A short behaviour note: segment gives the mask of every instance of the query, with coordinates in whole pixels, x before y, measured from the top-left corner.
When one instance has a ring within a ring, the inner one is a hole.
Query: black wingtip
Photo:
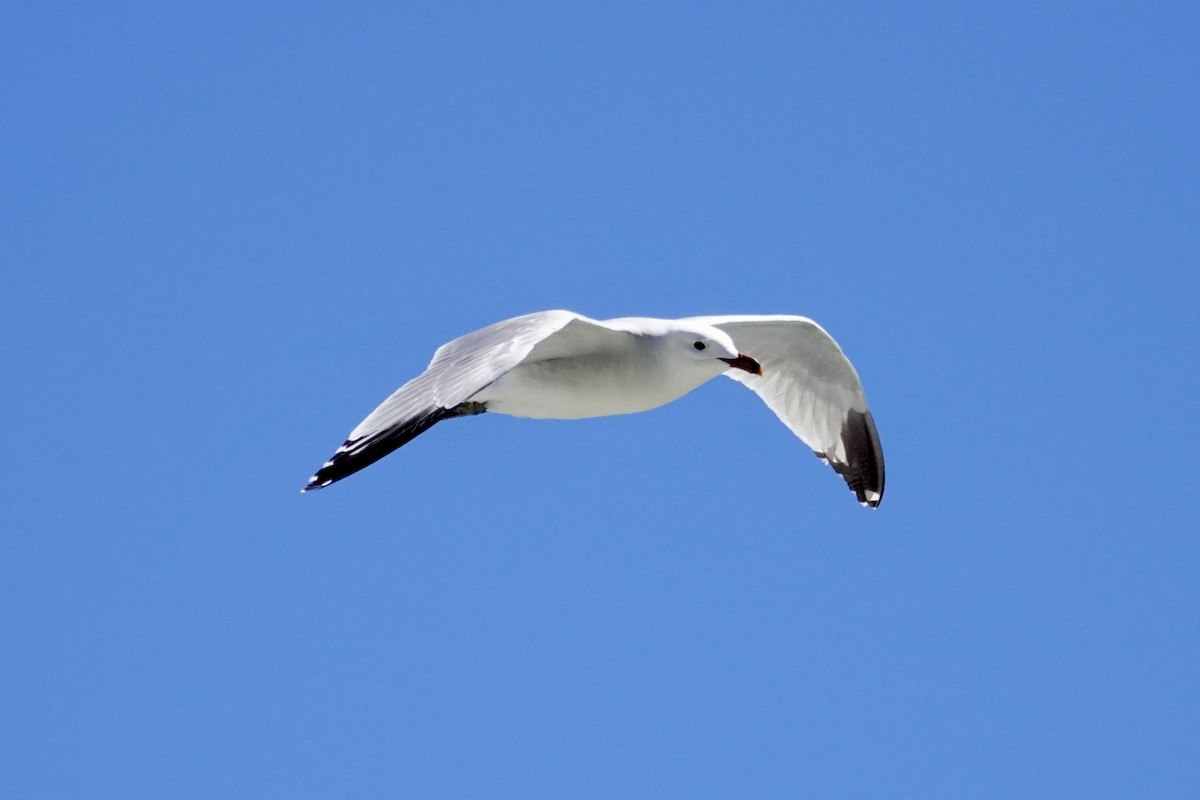
[[[341,478],[367,465],[363,463],[354,470],[347,470],[342,457],[350,454],[352,442],[348,440],[340,446],[333,456],[323,464],[317,472],[309,478],[308,482],[300,489],[300,493],[307,493],[325,488]]]
[[[869,508],[878,508],[882,500],[885,486],[885,471],[882,450],[874,420],[869,410],[861,412],[851,409],[840,433],[846,457],[846,463],[839,463],[818,452],[822,458],[826,458],[835,471],[843,477],[850,489],[854,492],[859,503]]]
[[[304,493],[324,488],[376,462],[427,430],[442,419],[469,414],[481,413],[484,409],[482,404],[463,404],[471,407],[465,411],[438,408],[430,409],[395,427],[370,436],[345,441],[330,459],[314,474],[300,491]]]

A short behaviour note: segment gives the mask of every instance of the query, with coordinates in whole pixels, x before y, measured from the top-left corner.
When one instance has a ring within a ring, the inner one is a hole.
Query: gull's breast
[[[553,359],[519,365],[476,394],[471,400],[486,403],[489,411],[519,417],[547,419],[576,419],[642,412],[669,403],[695,388],[704,381],[682,380],[652,359],[605,354],[591,356]]]

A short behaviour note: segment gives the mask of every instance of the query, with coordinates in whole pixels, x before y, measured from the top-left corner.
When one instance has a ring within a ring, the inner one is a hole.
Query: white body
[[[711,359],[671,359],[672,341],[665,327],[649,324],[636,332],[622,331],[623,335],[606,338],[584,352],[560,354],[538,360],[529,357],[472,397],[471,401],[486,403],[488,411],[519,417],[545,419],[576,419],[642,412],[670,403],[729,369],[728,365],[717,360],[717,356],[736,357],[732,344],[720,351],[707,342],[720,332],[706,331],[706,348],[713,350]],[[608,322],[635,323],[654,323],[663,321],[630,319]]]

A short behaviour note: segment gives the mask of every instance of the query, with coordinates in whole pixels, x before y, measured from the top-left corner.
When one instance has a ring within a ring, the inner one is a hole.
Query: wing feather
[[[466,402],[476,393],[522,362],[537,346],[573,322],[599,326],[595,322],[572,312],[556,310],[534,313],[499,322],[451,341],[438,348],[425,372],[401,386],[354,428],[334,454],[309,481],[302,491],[320,489],[377,461],[445,418],[483,412],[484,407]]]
[[[724,374],[750,387],[797,437],[842,476],[862,504],[877,507],[882,499],[885,482],[884,461],[878,435],[858,374],[835,340],[814,321],[800,316],[724,316],[692,318],[688,321],[715,326],[730,335],[739,351],[756,359],[762,365],[762,376],[735,369]]]

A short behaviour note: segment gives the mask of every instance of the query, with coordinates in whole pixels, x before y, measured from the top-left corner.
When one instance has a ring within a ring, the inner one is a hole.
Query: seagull
[[[703,316],[675,320],[633,317],[598,321],[567,310],[549,310],[506,319],[440,346],[425,371],[399,388],[361,422],[300,491],[320,490],[378,461],[442,420],[490,412],[533,419],[577,419],[643,412],[668,404],[723,373],[754,391],[780,420],[843,478],[863,506],[878,507],[884,493],[885,471],[880,441],[858,375],[834,339],[814,321],[800,316]]]

